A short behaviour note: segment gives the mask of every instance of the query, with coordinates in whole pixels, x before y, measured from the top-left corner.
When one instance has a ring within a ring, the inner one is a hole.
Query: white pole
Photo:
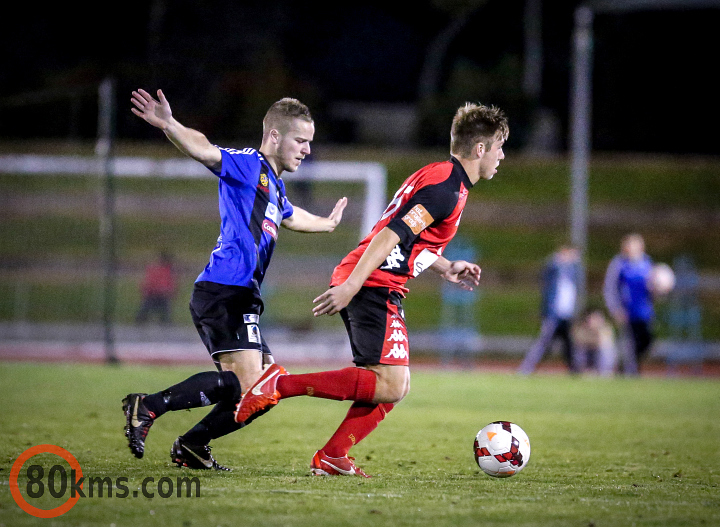
[[[536,104],[541,96],[542,83],[543,61],[542,28],[542,0],[525,0],[523,23],[524,21],[524,43],[523,92]]]
[[[588,240],[588,178],[591,149],[592,96],[592,57],[593,37],[592,32],[593,12],[589,7],[581,6],[575,10],[575,26],[573,36],[573,60],[570,115],[571,123],[571,185],[570,222],[571,240],[581,253],[584,266]],[[584,304],[586,293],[586,281],[583,271],[579,290],[580,305]]]
[[[100,83],[98,91],[98,137],[96,145],[96,154],[103,180],[102,204],[100,222],[100,242],[104,276],[102,292],[103,304],[103,328],[105,353],[106,361],[111,364],[119,362],[115,352],[114,321],[116,297],[116,260],[115,237],[115,200],[112,151],[115,132],[115,81],[111,78],[106,78]]]

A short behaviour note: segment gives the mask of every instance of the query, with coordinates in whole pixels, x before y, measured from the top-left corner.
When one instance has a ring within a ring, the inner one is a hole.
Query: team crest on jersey
[[[269,192],[269,179],[266,173],[265,174],[264,172],[260,174],[259,183],[257,186],[257,188],[265,192]]]

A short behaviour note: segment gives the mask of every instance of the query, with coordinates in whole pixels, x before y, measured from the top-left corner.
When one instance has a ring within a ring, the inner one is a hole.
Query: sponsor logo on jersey
[[[262,230],[270,234],[273,239],[277,241],[278,232],[277,227],[271,220],[265,219],[262,224]]]
[[[435,220],[432,216],[422,204],[417,204],[401,219],[408,225],[414,234],[417,235]]]
[[[243,314],[243,322],[247,324],[252,323],[256,324],[259,323],[259,315],[255,314]]]

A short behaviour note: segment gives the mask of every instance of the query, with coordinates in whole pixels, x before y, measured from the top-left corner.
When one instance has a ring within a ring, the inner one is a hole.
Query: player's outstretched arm
[[[374,237],[357,263],[353,271],[344,283],[338,286],[331,288],[312,301],[316,305],[313,309],[314,316],[326,315],[334,315],[346,307],[365,282],[372,272],[380,266],[387,258],[393,249],[400,241],[399,236],[386,226]]]
[[[481,270],[478,265],[463,260],[451,261],[441,256],[430,266],[430,269],[437,273],[446,280],[452,283],[456,283],[465,290],[472,291],[475,286],[479,285]]]
[[[222,157],[219,149],[210,143],[204,134],[198,131],[184,126],[173,117],[169,103],[161,90],[157,90],[158,100],[154,99],[147,91],[140,89],[132,92],[131,101],[135,107],[130,109],[133,113],[150,124],[162,130],[171,142],[182,152],[213,170],[217,170],[221,167]]]
[[[331,214],[327,217],[323,217],[317,216],[301,208],[295,206],[292,216],[282,221],[281,225],[284,227],[294,231],[305,232],[332,232],[335,228],[342,220],[343,212],[347,204],[347,198],[343,196],[336,204]]]

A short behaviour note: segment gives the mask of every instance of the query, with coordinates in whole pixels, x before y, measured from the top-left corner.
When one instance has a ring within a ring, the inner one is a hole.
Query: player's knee
[[[240,379],[234,371],[222,371],[220,374],[218,384],[218,388],[222,390],[227,397],[239,400],[242,391]]]
[[[409,375],[406,369],[387,372],[391,374],[379,374],[375,395],[373,402],[378,404],[383,403],[399,403],[409,392],[410,386]]]
[[[403,387],[395,386],[386,386],[381,390],[376,391],[373,401],[375,404],[388,403],[392,403],[394,404],[400,402],[404,398],[407,393]]]

